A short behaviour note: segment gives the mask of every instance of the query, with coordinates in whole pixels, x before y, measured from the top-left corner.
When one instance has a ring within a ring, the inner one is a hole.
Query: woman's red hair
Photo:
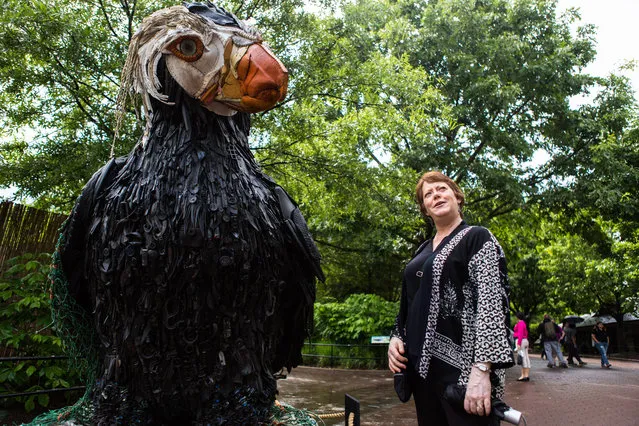
[[[426,209],[423,204],[423,194],[422,187],[424,182],[432,183],[443,182],[449,186],[455,195],[459,202],[460,214],[463,218],[462,210],[465,198],[463,193],[457,183],[442,173],[437,171],[430,171],[423,174],[417,183],[415,193],[416,200],[424,217],[428,216]]]

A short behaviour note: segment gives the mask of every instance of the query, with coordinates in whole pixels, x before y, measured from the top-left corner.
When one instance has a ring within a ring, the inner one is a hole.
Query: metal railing
[[[85,386],[73,386],[75,387],[46,389],[28,392],[8,393],[0,394],[0,399],[29,396],[34,395],[70,391],[81,391],[85,390]],[[20,357],[0,357],[0,363],[7,362],[34,361],[46,361],[53,360],[68,359],[68,356],[61,356],[56,355],[52,356],[42,356]]]
[[[302,352],[303,359],[308,358],[315,360],[327,359],[329,368],[345,364],[345,361],[361,361],[374,363],[377,368],[387,368],[387,345],[381,344],[347,344],[325,343],[314,343],[305,343]]]

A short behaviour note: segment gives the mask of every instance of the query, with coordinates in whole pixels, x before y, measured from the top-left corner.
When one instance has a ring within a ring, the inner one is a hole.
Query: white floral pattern
[[[442,286],[441,308],[441,316],[444,318],[457,318],[461,317],[461,308],[462,307],[458,306],[459,301],[457,296],[457,292],[455,288],[453,283],[449,281]]]

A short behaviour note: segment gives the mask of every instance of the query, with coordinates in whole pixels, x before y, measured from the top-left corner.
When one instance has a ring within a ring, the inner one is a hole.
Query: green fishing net
[[[86,392],[74,405],[47,412],[37,417],[30,425],[35,426],[44,426],[62,424],[71,418],[77,424],[90,424],[92,416],[91,402],[90,395],[92,388],[91,384],[95,382],[98,360],[94,344],[95,336],[90,326],[90,321],[86,316],[86,312],[69,293],[69,288],[65,273],[62,269],[60,250],[64,245],[64,235],[60,234],[55,251],[52,257],[52,265],[49,275],[52,297],[51,301],[52,317],[55,331],[62,341],[64,349],[69,357],[69,367],[78,371],[86,385]]]

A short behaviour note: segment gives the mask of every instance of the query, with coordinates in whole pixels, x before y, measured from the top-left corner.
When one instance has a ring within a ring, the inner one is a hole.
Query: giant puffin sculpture
[[[54,262],[53,306],[60,330],[74,335],[68,344],[89,357],[91,366],[88,398],[91,424],[198,425],[219,424],[230,425],[265,424],[277,390],[274,374],[283,368],[291,369],[300,363],[302,345],[312,318],[316,278],[323,279],[318,252],[300,212],[283,189],[261,171],[248,146],[249,114],[270,109],[285,96],[288,78],[286,69],[264,44],[259,34],[232,14],[210,3],[193,3],[161,10],[145,18],[131,42],[122,80],[123,90],[141,94],[147,121],[143,138],[127,157],[109,161],[86,185],[63,229]],[[89,336],[79,336],[78,328],[85,327]]]

